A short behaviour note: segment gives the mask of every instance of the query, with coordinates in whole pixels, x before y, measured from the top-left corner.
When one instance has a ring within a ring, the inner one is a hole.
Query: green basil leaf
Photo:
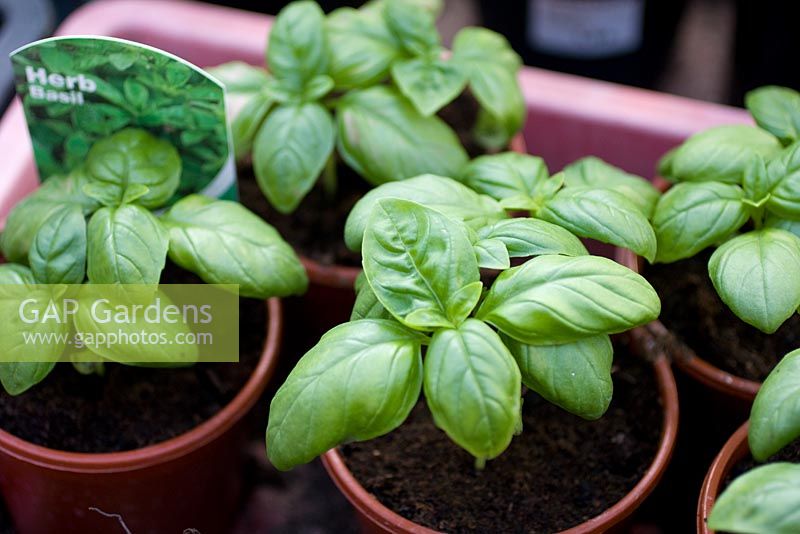
[[[248,100],[232,122],[232,134],[236,158],[240,159],[252,153],[253,143],[257,133],[262,126],[267,115],[275,102],[265,93],[258,93]]]
[[[539,203],[532,197],[525,195],[517,195],[500,200],[500,204],[504,209],[512,211],[534,211],[539,209],[540,207]]]
[[[648,180],[626,172],[596,157],[590,156],[581,159],[567,166],[563,170],[566,186],[588,186],[612,189],[624,195],[642,211],[645,216],[650,217],[660,197],[659,191]]]
[[[13,396],[20,395],[46,378],[55,367],[55,362],[9,362],[7,363],[0,363],[0,382],[7,393]]]
[[[364,235],[362,259],[365,274],[370,286],[383,306],[402,322],[413,328],[429,330],[436,327],[458,325],[466,318],[477,303],[481,292],[478,264],[472,246],[461,224],[436,211],[406,200],[396,199],[383,199],[377,203],[370,217]]]
[[[86,196],[96,201],[103,206],[114,207],[124,204],[132,203],[144,196],[149,192],[149,188],[141,184],[129,184],[124,190],[116,185],[103,182],[90,182],[83,186],[83,191]]]
[[[31,271],[28,267],[22,265],[10,263],[0,264],[0,285],[13,284],[35,284],[37,283]]]
[[[15,298],[0,299],[0,313],[5,318],[0,325],[0,352],[2,359],[0,366],[0,383],[9,395],[19,395],[43,380],[52,370],[58,357],[64,351],[65,341],[59,337],[68,335],[69,327],[68,323],[55,320],[42,320],[31,323],[23,322],[19,309],[19,300]],[[35,284],[36,282],[30,270],[23,266],[3,263],[0,267],[0,284]],[[53,296],[51,292],[34,286],[25,290],[30,292],[25,297],[33,300],[27,308],[29,313],[34,313],[43,318]],[[21,342],[20,335],[24,332],[32,336],[50,337],[51,342],[40,344],[35,347]],[[40,362],[35,361],[36,357],[41,358]]]
[[[116,208],[101,207],[90,219],[87,230],[87,274],[90,282],[96,284],[157,284],[165,264],[168,245],[168,235],[162,225],[151,213],[139,206],[126,204]]]
[[[782,462],[757,467],[734,480],[719,497],[708,519],[709,528],[719,532],[725,532],[749,534],[792,534],[800,531],[800,513],[800,465]]]
[[[498,239],[482,239],[475,243],[474,246],[479,267],[490,269],[506,269],[510,267],[510,258],[509,253],[503,241]]]
[[[587,250],[576,236],[562,227],[541,220],[528,218],[514,218],[499,221],[490,226],[484,226],[477,231],[480,239],[498,240],[504,243],[510,257],[528,257],[549,254],[560,254],[570,256],[579,256],[588,254]]]
[[[333,149],[335,133],[330,113],[318,103],[310,102],[302,104],[277,106],[267,117],[256,136],[253,151],[253,165],[257,180],[262,190],[273,207],[281,213],[292,213],[311,189],[319,176]]]
[[[690,257],[730,235],[744,225],[749,217],[746,207],[742,200],[745,194],[739,186],[715,182],[677,183],[662,196],[657,205],[652,221],[658,244],[655,261],[667,263]]]
[[[360,9],[364,11],[380,13],[385,13],[386,5],[391,2],[403,2],[425,11],[434,17],[438,17],[444,9],[444,0],[367,0]]]
[[[388,1],[384,9],[384,18],[390,30],[397,40],[406,51],[414,56],[430,55],[435,53],[440,45],[440,38],[435,25],[435,15],[429,11],[420,8],[414,2],[396,1]]]
[[[433,175],[423,175],[397,182],[390,182],[373,189],[357,202],[348,216],[345,228],[345,243],[353,251],[360,251],[367,222],[376,205],[382,198],[398,198],[413,201],[440,212],[453,219],[463,222],[473,229],[477,229],[507,217],[505,210],[495,201],[489,197],[477,194],[469,188],[452,179]]]
[[[613,360],[613,348],[609,335],[599,335],[560,345],[526,345],[504,335],[503,340],[518,364],[524,384],[550,402],[573,414],[589,420],[599,419],[607,410],[612,398],[613,386],[611,371]]]
[[[772,371],[762,385],[755,399],[750,416],[750,423],[748,438],[751,452],[758,461],[764,461],[781,450],[800,436],[800,350],[795,350],[784,357]]]
[[[318,343],[302,357],[272,400],[267,431],[267,452],[271,461],[278,469],[285,470],[306,462],[343,442],[369,440],[397,428],[406,418],[418,400],[422,382],[421,344],[425,341],[424,336],[413,332],[392,321],[380,320],[361,320],[340,325],[325,334]]]
[[[745,97],[746,106],[753,116],[759,126],[779,138],[784,145],[788,145],[800,139],[800,93],[790,88],[774,86],[766,86],[748,92]]]
[[[717,249],[711,257],[708,266],[711,279],[720,297],[741,320],[769,334],[773,332],[800,307],[800,238],[784,230],[769,228],[743,234],[728,241]]]
[[[510,353],[497,334],[487,324],[475,319],[468,319],[456,329],[443,329],[436,332],[427,351],[424,366],[424,385],[425,397],[436,425],[447,433],[452,440],[480,460],[492,459],[501,454],[509,445],[514,434],[521,429],[521,385],[520,372]]]
[[[372,10],[358,10],[351,8],[340,8],[329,14],[326,23],[331,52],[330,74],[338,88],[347,89],[370,86],[387,78],[392,63],[403,55],[400,46],[381,14]]]
[[[455,36],[453,44],[453,60],[464,68],[468,76],[471,91],[482,106],[504,130],[506,140],[510,139],[523,125],[526,113],[526,109],[521,89],[517,80],[517,72],[522,62],[502,35],[483,28],[464,28]]]
[[[140,184],[129,184],[125,191],[121,200],[122,204],[127,204],[135,202],[146,195],[151,190],[147,186]]]
[[[236,95],[240,94],[249,95],[260,92],[268,82],[270,78],[265,69],[261,67],[256,67],[240,61],[232,61],[206,70],[224,85],[228,95]]]
[[[303,97],[305,101],[314,101],[322,99],[325,96],[334,88],[334,81],[329,75],[318,75],[310,80],[306,85]]]
[[[640,209],[623,195],[616,191],[591,187],[567,187],[562,189],[536,213],[537,217],[565,228],[579,236],[585,237],[629,249],[652,262],[656,254],[656,236],[647,218]]]
[[[511,134],[504,123],[481,106],[478,110],[476,119],[471,131],[471,134],[477,144],[489,153],[495,153],[509,148],[510,136]]]
[[[12,209],[7,218],[5,227],[0,237],[0,250],[7,261],[18,263],[25,263],[28,259],[29,250],[36,234],[43,223],[52,215],[66,204],[79,206],[85,215],[94,211],[98,206],[97,202],[84,194],[82,188],[86,181],[84,175],[78,171],[67,177],[55,176],[44,181],[40,188],[21,201]]]
[[[568,343],[599,334],[619,333],[654,320],[660,313],[660,301],[655,291],[643,277],[609,259],[592,256],[572,257],[550,255],[533,258],[524,264],[501,273],[491,287],[475,317],[494,325],[504,333],[524,343],[539,345]]]
[[[764,187],[769,190],[770,195],[766,203],[767,210],[781,217],[792,219],[800,218],[800,142],[785,149],[778,157],[771,161],[767,167],[766,185]]]
[[[771,134],[755,127],[743,125],[727,125],[713,128],[693,135],[670,155],[668,167],[662,165],[662,171],[669,171],[664,177],[679,181],[713,181],[737,184],[741,184],[745,172],[753,157],[759,155],[766,160],[778,154],[781,148],[780,142]]]
[[[267,52],[267,63],[271,72],[295,92],[300,93],[309,81],[317,75],[326,74],[329,63],[330,53],[326,35],[324,14],[316,2],[306,0],[291,3],[279,12],[270,31]]]
[[[180,266],[195,273],[208,283],[225,284],[239,284],[239,294],[244,297],[263,298],[300,294],[306,291],[308,281],[305,271],[294,251],[280,236],[274,228],[236,202],[216,200],[200,195],[190,195],[177,202],[163,217],[163,222],[169,233],[169,258]]]
[[[98,291],[88,286],[85,294],[79,294],[80,303],[74,316],[76,331],[102,335],[86,336],[84,340],[85,349],[110,361],[128,365],[155,367],[173,367],[190,365],[196,363],[199,357],[199,347],[193,343],[140,343],[124,342],[108,344],[103,342],[103,336],[107,339],[116,333],[121,333],[120,339],[155,339],[162,337],[167,340],[190,339],[192,328],[182,321],[173,322],[165,321],[152,322],[148,318],[147,308],[156,303],[165,308],[175,305],[168,295],[152,286],[127,285],[123,286],[104,287],[102,291],[103,299],[97,300]],[[125,322],[98,320],[107,317],[112,317],[120,308],[131,311],[130,321]]]
[[[74,204],[66,204],[47,219],[38,230],[29,253],[29,262],[33,275],[38,282],[45,284],[81,284],[85,279],[87,242],[85,218],[80,207]]]
[[[87,157],[86,170],[91,180],[116,188],[119,192],[118,197],[121,203],[129,184],[140,184],[149,188],[148,192],[137,200],[145,208],[156,208],[168,201],[178,188],[181,174],[181,159],[176,149],[167,141],[154,137],[145,130],[135,129],[125,129],[95,143]]]
[[[362,270],[358,276],[356,282],[356,300],[352,310],[350,320],[353,321],[364,319],[385,319],[394,320],[394,318],[383,306],[377,298],[368,283]]]
[[[424,116],[432,115],[451,102],[464,90],[467,80],[465,72],[455,63],[436,58],[415,58],[394,62],[391,69],[393,80],[402,93],[412,102],[417,110]]]
[[[769,198],[771,191],[776,184],[771,181],[764,159],[759,156],[755,156],[752,160],[750,165],[745,171],[742,185],[746,202],[752,206],[757,207],[764,205]]]
[[[449,126],[436,116],[424,117],[417,112],[413,105],[391,88],[384,86],[377,86],[369,89],[349,92],[340,100],[337,112],[338,150],[347,164],[374,185],[409,178],[427,173],[449,176],[454,176],[467,161],[467,155],[457,136]]]
[[[800,237],[800,220],[792,220],[784,219],[768,213],[764,223],[765,227],[783,229],[799,237]]]
[[[512,152],[507,152],[502,154],[481,156],[476,158],[463,168],[459,174],[459,180],[471,188],[479,192],[490,196],[498,200],[503,200],[517,196],[532,197],[541,183],[548,179],[549,175],[547,167],[542,158],[534,156]]]

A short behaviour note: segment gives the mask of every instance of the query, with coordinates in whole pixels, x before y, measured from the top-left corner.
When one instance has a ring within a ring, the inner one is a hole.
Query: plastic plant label
[[[32,141],[37,168],[42,179],[66,174],[82,163],[94,143],[124,128],[141,128],[171,143],[179,152],[182,164],[180,185],[171,202],[191,193],[200,193],[212,197],[236,199],[236,171],[229,125],[227,121],[224,85],[199,68],[174,55],[139,43],[108,37],[50,37],[27,45],[11,53],[17,91],[21,98]]]

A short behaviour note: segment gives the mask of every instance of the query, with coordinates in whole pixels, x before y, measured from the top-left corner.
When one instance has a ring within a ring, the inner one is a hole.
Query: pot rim
[[[660,480],[670,461],[676,442],[679,417],[678,395],[675,380],[668,361],[664,356],[658,358],[652,363],[657,380],[663,415],[662,428],[658,449],[650,465],[640,480],[622,499],[600,514],[582,523],[562,532],[562,534],[586,534],[605,530],[619,523],[631,514],[652,491]],[[322,457],[323,465],[339,489],[359,512],[388,532],[394,533],[433,534],[438,532],[404,518],[381,503],[361,485],[347,467],[337,448],[326,451]]]
[[[362,270],[360,267],[340,265],[336,264],[323,264],[304,255],[298,254],[302,263],[305,268],[311,282],[322,286],[345,289],[352,289],[358,276]],[[527,146],[521,131],[513,136],[509,143],[509,148],[511,151],[523,154],[527,154]]]
[[[712,509],[720,492],[721,486],[733,466],[745,458],[749,454],[748,433],[749,422],[745,422],[728,440],[717,455],[705,477],[698,503],[696,518],[698,534],[712,534],[716,531],[709,530],[706,520]]]
[[[106,453],[83,453],[64,451],[33,444],[0,429],[0,452],[27,463],[51,470],[74,473],[99,474],[133,471],[169,462],[193,452],[213,441],[225,433],[249,411],[263,392],[275,368],[281,343],[283,324],[282,302],[277,298],[270,298],[264,302],[268,310],[267,325],[267,335],[259,362],[248,380],[239,392],[223,409],[199,425],[184,433],[164,441],[138,449]]]
[[[692,348],[685,345],[686,358],[672,358],[673,363],[689,376],[716,391],[745,401],[752,402],[761,386],[760,382],[740,377],[716,367],[696,354]],[[647,325],[633,329],[632,334],[642,346],[642,350],[646,353],[656,350],[660,345],[655,338],[666,335],[670,332],[658,318]],[[617,248],[616,260],[636,272],[641,274],[644,260],[628,249]]]

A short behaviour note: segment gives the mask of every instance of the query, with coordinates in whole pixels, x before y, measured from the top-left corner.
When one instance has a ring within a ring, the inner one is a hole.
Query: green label
[[[226,199],[236,199],[236,172],[229,126],[226,119],[225,90],[221,83],[197,67],[173,55],[145,45],[110,37],[56,37],[34,42],[11,53],[16,80],[17,91],[21,98],[33,145],[36,163],[42,179],[65,174],[82,163],[93,143],[127,127],[143,128],[173,144],[179,152],[182,162],[181,184],[172,201],[193,192]]]
[[[189,284],[133,285],[75,284],[14,284],[0,286],[0,311],[5,319],[0,324],[0,363],[38,363],[68,361],[91,363],[111,361],[131,365],[186,365],[198,362],[237,362],[239,357],[239,310],[238,285]]]

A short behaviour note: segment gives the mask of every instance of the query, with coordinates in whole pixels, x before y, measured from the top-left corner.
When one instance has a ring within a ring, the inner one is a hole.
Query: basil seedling
[[[795,125],[800,123],[800,94],[788,89],[766,86],[748,94],[747,104],[760,128],[745,126],[723,126],[696,134],[663,158],[659,165],[661,174],[677,183],[659,199],[652,220],[658,243],[655,261],[667,263],[691,257],[710,246],[718,245],[708,264],[710,278],[722,300],[741,320],[771,334],[800,307],[800,214],[800,152]],[[749,222],[753,226],[743,233],[737,233]]]
[[[522,62],[503,36],[482,28],[465,28],[456,35],[451,55],[446,53],[434,23],[442,3],[437,0],[376,0],[358,9],[340,8],[326,17],[314,1],[293,2],[279,13],[271,29],[266,57],[270,71],[235,62],[211,70],[226,84],[229,93],[245,101],[233,124],[234,145],[239,158],[251,155],[255,176],[268,201],[281,213],[292,213],[320,178],[329,192],[336,189],[335,154],[373,185],[427,173],[453,175],[466,163],[467,155],[454,131],[434,114],[468,88],[481,106],[474,134],[486,148],[503,148],[524,123],[525,107],[516,74]]]
[[[764,534],[781,533],[792,533],[800,531],[800,465],[786,462],[776,462],[755,468],[733,481],[718,499],[709,518],[709,527],[719,531]],[[763,383],[751,410],[749,432],[749,445],[754,459],[763,462],[800,437],[800,349],[785,356]]]
[[[0,265],[0,284],[80,284],[86,281],[93,284],[158,284],[167,258],[209,283],[239,285],[241,296],[259,298],[297,294],[305,290],[307,283],[305,271],[292,249],[273,228],[238,203],[193,195],[181,199],[159,216],[152,211],[165,205],[178,189],[182,161],[173,145],[142,130],[125,129],[95,143],[88,153],[84,163],[67,176],[50,178],[36,191],[17,205],[9,215],[4,232],[0,236],[0,250],[11,263]],[[8,393],[19,394],[43,379],[55,364],[3,363],[0,367],[0,380]],[[63,329],[64,324],[40,323],[37,328]],[[20,347],[2,347],[5,354]]]
[[[478,466],[502,453],[521,428],[521,387],[523,383],[563,409],[588,419],[597,419],[607,410],[611,396],[612,347],[609,335],[649,322],[659,315],[660,302],[653,288],[641,276],[610,260],[589,255],[577,237],[557,225],[536,219],[506,219],[500,203],[448,178],[422,176],[410,180],[384,185],[363,199],[351,216],[351,224],[359,226],[364,272],[357,284],[357,300],[350,321],[331,330],[300,360],[272,401],[267,434],[267,453],[277,469],[290,469],[343,442],[375,438],[400,426],[418,400],[422,389],[435,422],[453,441],[473,455]],[[479,266],[490,264],[503,270],[487,289],[481,281]],[[520,266],[509,268],[511,256],[535,256]],[[419,203],[425,196],[435,201],[437,210]],[[406,192],[406,198],[398,198],[392,191]]]

